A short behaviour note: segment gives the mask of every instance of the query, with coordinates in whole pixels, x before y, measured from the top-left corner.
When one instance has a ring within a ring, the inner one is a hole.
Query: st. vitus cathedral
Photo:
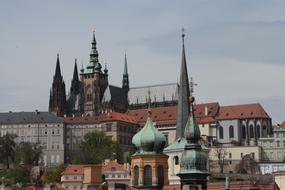
[[[154,107],[177,105],[177,98],[178,84],[176,83],[129,88],[129,79],[127,65],[127,59],[125,54],[124,70],[122,80],[122,86],[120,87],[110,85],[108,81],[108,71],[106,67],[102,71],[102,66],[99,61],[98,56],[99,56],[96,45],[95,32],[93,35],[92,44],[89,63],[85,67],[80,70],[80,74],[78,76],[77,62],[75,61],[73,77],[71,83],[70,91],[66,96],[65,85],[61,72],[59,55],[57,55],[56,67],[55,74],[53,78],[52,88],[50,90],[49,111],[55,113],[61,117],[65,115],[91,116],[98,115],[103,112],[110,111],[125,112],[129,109],[139,109],[147,106],[147,98],[150,91],[153,101],[151,106]]]

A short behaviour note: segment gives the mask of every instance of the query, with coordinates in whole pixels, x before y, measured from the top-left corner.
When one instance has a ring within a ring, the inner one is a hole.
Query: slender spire
[[[129,90],[129,80],[128,73],[127,64],[127,60],[126,51],[125,53],[124,68],[123,77],[122,84],[122,88],[128,90]]]
[[[79,91],[79,81],[78,74],[77,63],[77,59],[75,59],[74,70],[73,74],[73,78],[71,82],[70,92],[73,93],[77,94]]]
[[[78,81],[79,79],[78,78],[78,74],[77,63],[77,59],[75,59],[74,70],[73,75],[73,79],[74,81]]]
[[[56,68],[54,77],[57,78],[61,78],[61,72],[60,65],[59,54],[57,54]]]
[[[188,119],[189,113],[189,109],[190,107],[188,98],[190,97],[189,81],[188,76],[187,68],[185,51],[184,40],[185,36],[184,29],[182,29],[182,58],[181,63],[180,78],[178,90],[178,111],[177,115],[176,134],[176,138],[180,138],[184,136],[184,129],[186,125]]]
[[[87,69],[91,69],[92,71],[90,72],[97,72],[101,73],[102,72],[101,69],[102,67],[100,63],[99,64],[98,56],[99,56],[96,45],[97,44],[95,36],[95,29],[93,32],[93,37],[92,41],[91,45],[92,44],[90,56],[90,65],[87,66]]]

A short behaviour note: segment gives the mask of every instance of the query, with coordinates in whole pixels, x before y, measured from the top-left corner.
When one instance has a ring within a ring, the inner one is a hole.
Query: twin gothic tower
[[[49,111],[55,113],[59,116],[70,115],[80,115],[91,116],[100,114],[102,111],[110,109],[111,110],[125,112],[127,109],[127,102],[128,97],[127,96],[129,89],[129,81],[127,67],[127,61],[125,55],[125,65],[122,83],[122,87],[116,87],[109,85],[108,80],[108,72],[107,67],[102,72],[102,66],[99,61],[98,57],[99,55],[97,50],[96,43],[95,33],[93,33],[92,46],[90,56],[90,60],[86,68],[82,68],[80,74],[80,79],[78,76],[77,62],[75,59],[75,64],[74,69],[73,78],[71,82],[70,93],[66,96],[65,88],[65,84],[63,78],[61,74],[60,66],[59,55],[57,55],[56,69],[53,79],[52,87],[50,91]],[[107,97],[110,91],[115,89],[115,87],[117,92],[122,98],[120,102],[116,101],[112,101],[112,97]]]

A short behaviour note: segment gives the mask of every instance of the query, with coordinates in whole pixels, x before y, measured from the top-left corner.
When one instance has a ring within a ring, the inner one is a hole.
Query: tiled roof
[[[249,104],[237,105],[225,106],[221,106],[219,111],[217,117],[214,117],[218,120],[237,119],[256,118],[270,118],[263,108],[259,103],[254,103],[256,104]]]
[[[114,168],[118,171],[122,171],[125,170],[124,167],[125,166],[118,163],[114,160],[112,160],[106,164],[103,168],[104,171],[108,171],[112,169],[113,168]]]
[[[152,120],[157,123],[155,124],[159,127],[161,125],[176,125],[177,106],[170,106],[168,107],[163,107],[153,108],[151,109],[152,113]],[[202,104],[198,104],[194,106],[194,110],[196,118],[197,118],[197,122],[201,124],[215,122],[214,116],[217,114],[219,108],[219,104],[215,102],[215,103]],[[147,109],[139,109],[135,110],[129,110],[128,115],[134,116],[138,122],[141,126],[144,125],[145,122],[147,118]],[[205,110],[209,110],[207,114],[206,115]]]
[[[61,117],[57,117],[57,116],[50,112],[42,112],[36,111],[34,112],[14,112],[0,113],[0,124],[24,124],[43,123],[63,123],[63,119]]]
[[[83,175],[84,173],[84,165],[70,165],[72,164],[68,165],[66,169],[64,170],[63,175]]]
[[[115,112],[111,112],[109,113],[105,113],[98,116],[84,117],[68,117],[64,118],[64,123],[69,124],[94,124],[102,122],[115,121],[120,121],[130,123],[137,124],[135,117],[126,114]]]

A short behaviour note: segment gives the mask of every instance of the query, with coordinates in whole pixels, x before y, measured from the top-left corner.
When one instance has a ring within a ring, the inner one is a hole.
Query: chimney
[[[205,109],[205,116],[208,116],[208,108],[206,104]]]

